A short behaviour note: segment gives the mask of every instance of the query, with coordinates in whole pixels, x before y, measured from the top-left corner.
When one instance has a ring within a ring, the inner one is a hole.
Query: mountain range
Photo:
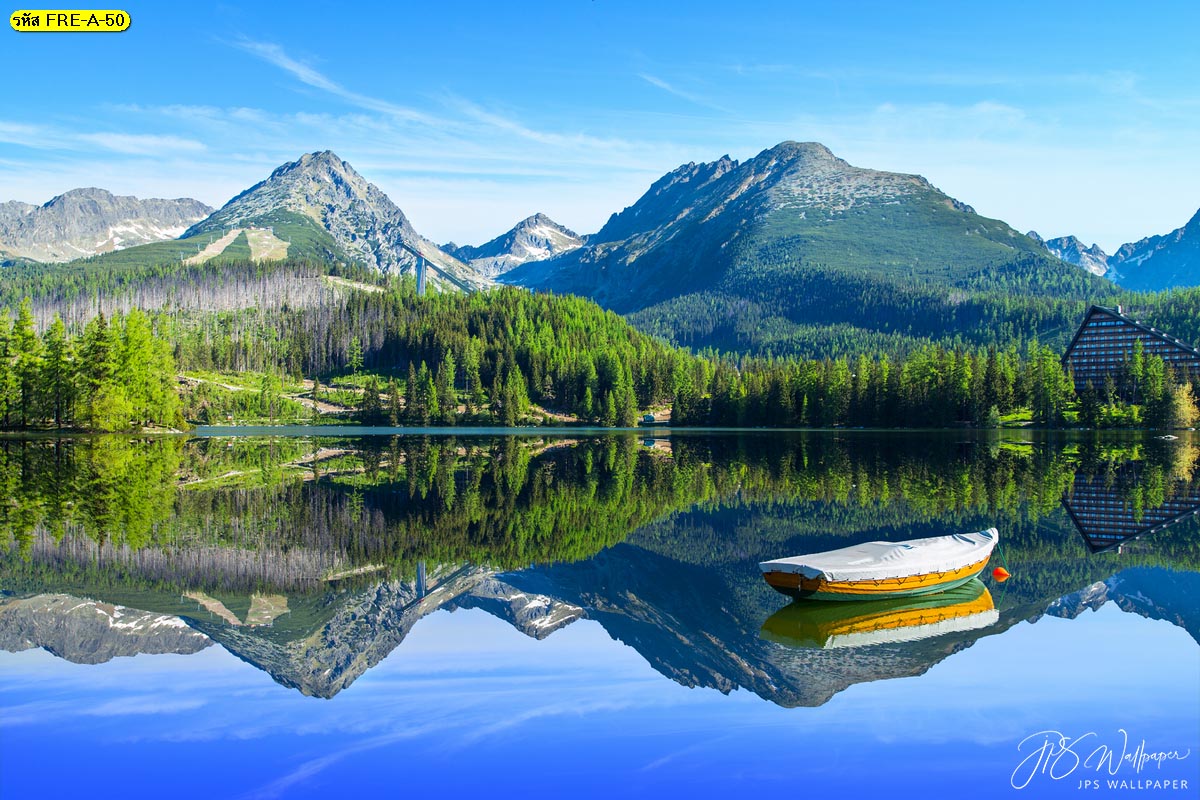
[[[0,260],[55,261],[86,254],[96,269],[115,270],[169,264],[309,261],[335,270],[348,265],[390,275],[413,274],[420,255],[432,286],[469,292],[498,282],[587,297],[676,344],[752,353],[830,355],[865,346],[892,351],[930,340],[992,345],[1034,336],[1050,341],[1071,325],[1086,302],[1116,302],[1124,289],[1150,290],[1200,284],[1200,214],[1174,232],[1125,245],[1111,256],[1070,236],[1045,240],[983,216],[919,176],[854,167],[819,143],[783,142],[742,163],[728,157],[683,165],[654,182],[643,196],[589,236],[579,236],[539,212],[484,245],[437,245],[417,232],[399,206],[331,151],[304,154],[213,211],[195,201],[139,201],[92,189],[71,191],[40,207],[11,202],[0,206]],[[73,266],[26,268],[59,272],[69,281]]]
[[[1147,237],[1136,242],[1123,244],[1113,255],[1107,255],[1096,243],[1088,247],[1072,235],[1044,241],[1033,231],[1026,235],[1042,244],[1048,252],[1063,260],[1081,267],[1094,274],[1105,277],[1129,289],[1139,291],[1159,291],[1167,289],[1200,285],[1200,210],[1185,225],[1167,234]]]
[[[42,594],[24,598],[0,597],[0,649],[15,652],[38,647],[70,662],[82,664],[100,664],[116,657],[165,653],[192,654],[213,644],[208,637],[189,626],[178,616],[154,613],[63,594]]]
[[[1097,245],[1093,243],[1089,248],[1073,235],[1044,240],[1036,231],[1029,231],[1026,235],[1043,246],[1047,251],[1062,260],[1080,267],[1093,274],[1102,277],[1108,276],[1110,257]]]

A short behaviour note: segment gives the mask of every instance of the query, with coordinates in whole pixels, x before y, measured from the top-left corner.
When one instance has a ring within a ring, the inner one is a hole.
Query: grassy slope
[[[225,233],[221,228],[201,231],[187,238],[151,243],[60,264],[25,262],[22,269],[41,274],[60,272],[65,273],[110,272],[176,264],[202,250]],[[272,228],[275,236],[289,243],[287,257],[292,259],[343,260],[342,253],[330,236],[313,221],[303,216],[289,212],[279,211],[251,220],[252,225]],[[217,257],[226,261],[250,260],[250,250],[244,232]]]

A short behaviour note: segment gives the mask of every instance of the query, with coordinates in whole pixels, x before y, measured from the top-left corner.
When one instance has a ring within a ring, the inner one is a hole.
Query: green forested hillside
[[[342,301],[308,308],[250,309],[212,314],[178,315],[171,320],[168,335],[175,344],[176,357],[182,369],[275,371],[327,381],[341,373],[363,369],[374,373],[365,386],[367,398],[375,392],[396,393],[403,382],[411,422],[452,421],[460,404],[465,411],[490,410],[498,421],[518,421],[532,400],[550,408],[606,424],[633,424],[637,409],[671,400],[681,376],[704,375],[705,363],[636,330],[623,319],[584,299],[535,294],[512,288],[469,295],[450,293],[418,297],[411,280],[394,282],[388,291],[354,291]],[[376,413],[385,419],[387,410],[380,407]]]
[[[126,305],[154,307],[154,328],[171,349],[177,369],[190,375],[183,410],[190,421],[308,419],[316,412],[352,415],[365,422],[398,424],[517,423],[581,420],[606,425],[632,425],[641,411],[673,405],[676,424],[719,425],[936,427],[962,424],[993,427],[1012,415],[1046,425],[1186,427],[1194,417],[1194,398],[1170,388],[1198,377],[1146,372],[1143,407],[1130,408],[1097,386],[1094,395],[1077,399],[1057,360],[1088,301],[1068,296],[1080,288],[1064,277],[1057,297],[963,290],[958,303],[939,302],[938,293],[875,280],[866,272],[795,269],[801,289],[788,293],[778,268],[759,268],[757,304],[712,293],[677,299],[672,308],[691,314],[706,336],[731,351],[784,354],[753,357],[688,353],[646,333],[588,300],[507,288],[473,294],[447,293],[418,298],[412,278],[386,280],[366,271],[331,277],[329,264],[289,261],[275,264],[219,263],[132,268],[96,267],[97,284],[59,272],[30,273],[28,284],[45,315],[64,305],[74,310],[66,329],[81,333],[91,315],[115,304],[122,325]],[[131,415],[120,401],[107,410],[74,405],[55,415],[46,412],[50,391],[13,385],[0,392],[5,407],[42,410],[5,418],[8,426],[124,427],[135,419],[171,422],[163,414]],[[1105,301],[1133,304],[1130,311],[1184,338],[1200,338],[1200,289],[1153,295],[1112,294]],[[42,366],[43,343],[33,357],[15,345],[7,350],[5,374],[36,373],[43,384],[53,370]],[[1036,274],[1036,258],[1027,257],[1003,277],[978,276],[994,286],[1007,278],[1016,288]],[[798,300],[807,303],[811,314],[802,328],[765,309]],[[77,356],[64,362],[68,385],[92,366]],[[645,312],[632,320],[654,333],[656,321]],[[823,354],[821,359],[796,358],[803,348]],[[33,325],[30,302],[18,327]],[[248,382],[213,374],[251,373]]]
[[[897,356],[927,343],[966,347],[1024,345],[1033,338],[1056,345],[1066,343],[1090,303],[1112,304],[1119,290],[1104,286],[1087,286],[1091,281],[1057,273],[1041,277],[1031,274],[1042,260],[1035,256],[1025,256],[996,278],[981,272],[960,281],[964,286],[937,286],[911,279],[886,276],[864,269],[833,269],[797,263],[754,262],[708,290],[682,295],[628,315],[636,326],[682,346],[758,355],[794,355],[820,358],[886,352]]]

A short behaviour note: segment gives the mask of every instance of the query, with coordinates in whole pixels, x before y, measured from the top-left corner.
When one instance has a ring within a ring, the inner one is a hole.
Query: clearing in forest
[[[283,260],[287,255],[289,243],[276,237],[271,230],[259,228],[251,228],[245,230],[251,253],[251,258],[255,261],[264,261]]]
[[[286,259],[289,243],[276,237],[271,230],[260,228],[238,228],[230,231],[211,243],[200,252],[184,260],[185,264],[193,265],[204,263],[220,255],[237,240],[240,234],[245,233],[251,259],[255,261],[270,261]]]
[[[183,260],[185,264],[191,265],[204,263],[213,258],[221,254],[241,233],[243,229],[234,229],[208,245],[201,251],[195,255]]]

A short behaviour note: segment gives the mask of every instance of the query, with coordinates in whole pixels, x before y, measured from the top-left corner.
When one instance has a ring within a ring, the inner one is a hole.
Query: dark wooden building
[[[1073,376],[1076,392],[1082,394],[1089,381],[1096,390],[1103,390],[1106,377],[1111,377],[1119,392],[1124,393],[1126,366],[1133,354],[1135,343],[1141,341],[1145,356],[1156,355],[1172,366],[1179,378],[1200,376],[1200,350],[1160,330],[1126,316],[1120,306],[1113,309],[1092,305],[1063,356],[1064,367],[1069,368]]]

